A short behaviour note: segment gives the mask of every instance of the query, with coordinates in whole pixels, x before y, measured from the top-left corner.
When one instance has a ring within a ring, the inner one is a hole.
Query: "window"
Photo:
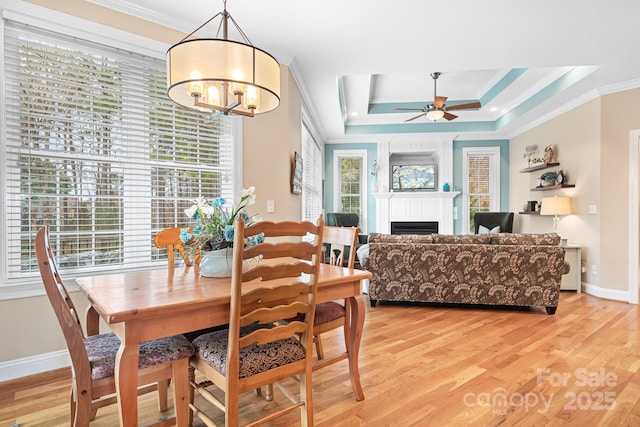
[[[367,155],[366,150],[336,150],[334,153],[334,177],[335,187],[334,212],[355,213],[359,215],[361,229],[366,223],[366,184],[365,180],[366,176]],[[363,233],[367,231],[362,229]]]
[[[463,175],[464,179],[463,186],[463,232],[474,233],[473,215],[477,212],[500,211],[500,147],[465,147],[463,150]]]
[[[164,258],[154,249],[153,237],[159,230],[189,223],[184,211],[197,196],[232,198],[233,132],[230,118],[213,119],[208,115],[178,107],[166,97],[166,66],[164,61],[6,21],[4,36],[5,124],[2,148],[6,187],[6,271],[3,284],[14,285],[24,279],[39,276],[33,243],[36,232],[45,223],[49,224],[56,260],[61,271],[75,275],[91,272],[147,267]]]
[[[322,172],[322,152],[319,144],[313,135],[306,120],[303,117],[302,126],[302,159],[303,163],[302,186],[302,219],[316,223],[322,212],[323,207]]]

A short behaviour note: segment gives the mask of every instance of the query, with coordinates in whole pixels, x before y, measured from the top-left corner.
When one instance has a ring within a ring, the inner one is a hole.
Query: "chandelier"
[[[224,0],[224,9],[201,25],[167,51],[167,81],[169,98],[176,103],[185,107],[201,111],[227,115],[231,114],[252,117],[256,114],[268,112],[278,107],[280,100],[280,66],[275,58],[261,49],[254,47],[236,22],[226,9],[226,0]],[[218,17],[222,18],[215,38],[191,38],[197,31]],[[228,21],[233,23],[243,41],[228,40]]]

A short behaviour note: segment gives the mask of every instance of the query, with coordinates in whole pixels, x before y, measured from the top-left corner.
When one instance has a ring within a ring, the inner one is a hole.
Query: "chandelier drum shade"
[[[171,100],[185,107],[205,112],[218,112],[226,115],[232,114],[252,117],[256,114],[267,112],[277,108],[280,102],[280,66],[276,59],[268,53],[252,45],[227,11],[226,2],[224,11],[216,15],[167,51],[167,75],[168,95]],[[189,39],[194,33],[219,15],[222,16],[222,38]],[[245,41],[241,42],[228,39],[227,23],[230,18]]]

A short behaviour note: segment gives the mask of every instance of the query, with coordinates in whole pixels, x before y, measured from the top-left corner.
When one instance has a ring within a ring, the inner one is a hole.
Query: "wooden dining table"
[[[166,268],[146,270],[78,278],[76,282],[91,304],[90,308],[95,318],[87,317],[87,329],[97,329],[98,316],[104,320],[122,342],[116,358],[115,376],[121,426],[138,426],[137,377],[140,343],[147,341],[229,323],[230,288],[231,278],[209,278],[200,275],[197,267],[179,267],[171,269]],[[361,280],[371,278],[371,272],[322,264],[320,268],[316,301],[320,303],[344,298],[349,306],[347,347],[351,356],[348,363],[353,392],[356,400],[364,400],[364,395],[360,382],[358,366],[358,355],[365,317],[365,306],[361,293]],[[175,423],[179,426],[188,424],[188,420],[178,418]]]

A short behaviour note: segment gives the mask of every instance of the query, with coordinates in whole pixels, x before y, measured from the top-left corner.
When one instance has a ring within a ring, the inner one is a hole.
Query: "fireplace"
[[[395,234],[399,235],[406,234],[417,234],[421,235],[432,234],[438,234],[438,221],[391,221],[391,234]]]
[[[445,234],[449,235],[454,234],[454,198],[461,193],[457,191],[445,191],[444,183],[453,183],[453,138],[443,137],[416,140],[415,135],[395,136],[392,140],[379,142],[377,159],[379,168],[377,177],[380,179],[378,191],[373,194],[376,200],[376,232],[391,234],[391,223],[408,223],[412,226],[424,222],[433,222],[437,224],[437,228],[432,228],[427,231],[414,230],[410,232],[416,232]],[[398,155],[409,159],[427,157],[437,159],[437,181],[439,185],[434,191],[390,191],[390,177],[392,173],[392,164]]]

